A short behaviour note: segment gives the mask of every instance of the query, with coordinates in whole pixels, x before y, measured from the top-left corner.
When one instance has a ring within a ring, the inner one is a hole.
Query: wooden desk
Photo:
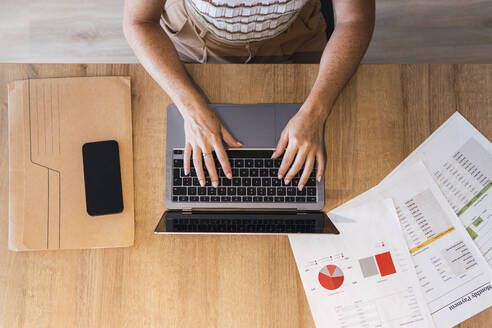
[[[0,327],[313,327],[313,321],[287,238],[283,236],[153,236],[153,230],[163,210],[165,141],[164,136],[165,119],[164,110],[170,100],[139,65],[28,65],[2,64],[0,71]],[[128,75],[132,77],[132,100],[133,112],[136,234],[133,248],[71,251],[15,253],[7,250],[8,175],[7,152],[7,95],[6,82],[19,79],[33,78],[101,75]],[[326,141],[328,155],[326,175],[326,209],[333,208],[376,184],[457,109],[486,136],[492,139],[492,65],[363,65],[344,91],[327,122]],[[317,74],[317,65],[189,65],[189,72],[213,102],[248,103],[267,102],[303,102]],[[463,323],[460,327],[489,327],[492,320],[492,308]]]

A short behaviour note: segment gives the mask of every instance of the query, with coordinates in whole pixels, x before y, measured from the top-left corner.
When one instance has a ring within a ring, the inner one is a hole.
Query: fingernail
[[[278,179],[282,179],[283,176],[280,174],[278,174]]]
[[[231,173],[227,173],[226,175],[228,179],[232,179],[232,174]]]
[[[215,182],[212,182],[213,187],[217,188],[218,187],[218,183],[214,181]]]
[[[244,145],[240,142],[236,142],[241,146],[242,146]]]
[[[285,180],[285,184],[289,184],[290,182],[290,180],[286,178]]]
[[[199,182],[202,187],[204,186],[204,181],[201,179],[199,179]]]
[[[318,182],[321,182],[321,176],[318,176],[317,179]]]
[[[299,190],[301,191],[303,189],[304,185],[300,184],[298,187]]]
[[[271,157],[272,158],[274,158],[275,154],[277,153],[275,152],[274,152]]]

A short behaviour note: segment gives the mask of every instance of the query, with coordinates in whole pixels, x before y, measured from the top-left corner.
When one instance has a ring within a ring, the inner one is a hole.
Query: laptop
[[[257,234],[312,233],[340,233],[325,213],[320,211],[324,205],[324,178],[317,183],[314,171],[302,191],[297,190],[297,185],[302,171],[288,184],[278,178],[278,170],[282,159],[270,159],[283,129],[291,117],[298,111],[302,104],[214,104],[210,105],[234,137],[244,145],[240,148],[226,148],[231,166],[233,178],[228,180],[215,157],[219,180],[219,187],[213,187],[205,167],[206,185],[201,187],[192,164],[190,175],[185,175],[183,165],[185,138],[183,120],[175,105],[171,104],[167,107],[165,205],[167,209],[163,214],[154,233]]]

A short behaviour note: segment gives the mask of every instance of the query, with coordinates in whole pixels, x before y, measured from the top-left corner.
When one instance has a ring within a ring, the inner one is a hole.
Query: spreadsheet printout
[[[395,210],[391,200],[369,203],[359,208],[352,208],[345,211],[342,216],[330,217],[338,222],[337,227],[341,230],[341,235],[289,235],[291,246],[313,315],[314,321],[317,327],[341,327],[345,328],[360,327],[434,327],[433,322],[423,296],[412,261],[401,232]]]

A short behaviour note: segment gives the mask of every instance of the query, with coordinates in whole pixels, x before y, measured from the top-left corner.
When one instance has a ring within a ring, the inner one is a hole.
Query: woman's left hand
[[[303,170],[297,189],[302,190],[306,184],[316,162],[316,178],[319,183],[324,172],[325,164],[323,144],[324,130],[324,126],[327,115],[316,114],[326,112],[323,110],[316,110],[306,103],[305,103],[296,115],[291,118],[282,133],[272,157],[277,158],[284,154],[278,173],[278,179],[284,179],[287,185],[302,168]]]

